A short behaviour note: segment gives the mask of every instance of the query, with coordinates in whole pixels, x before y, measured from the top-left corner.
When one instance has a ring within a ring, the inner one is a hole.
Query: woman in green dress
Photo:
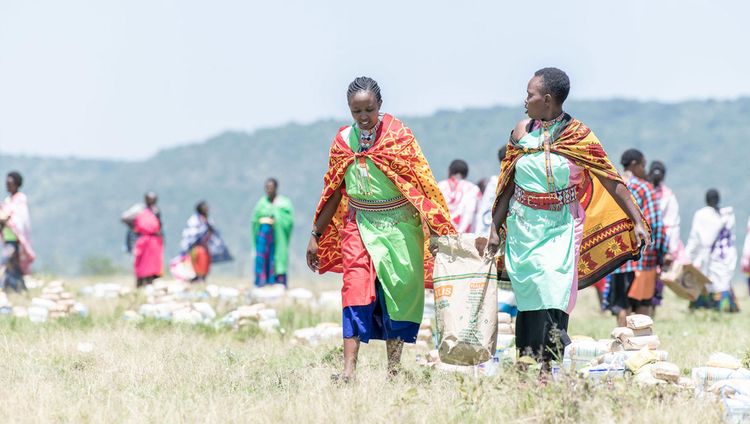
[[[424,301],[425,275],[431,276],[431,256],[424,246],[430,234],[455,234],[441,192],[414,136],[402,122],[388,114],[379,114],[382,103],[379,86],[371,78],[359,77],[350,84],[347,99],[355,123],[341,128],[331,146],[328,171],[324,179],[325,187],[316,211],[313,228],[307,251],[308,267],[317,272],[343,272],[342,311],[344,346],[344,381],[354,377],[359,345],[372,339],[386,340],[389,374],[397,373],[404,341],[414,344],[422,317]]]
[[[563,103],[568,95],[570,84],[566,74],[557,68],[545,68],[536,72],[528,85],[528,93],[525,105],[529,118],[520,122],[512,132],[507,154],[502,163],[493,215],[493,229],[489,243],[491,251],[499,248],[505,238],[503,265],[510,279],[519,311],[516,324],[516,344],[522,355],[534,356],[546,364],[552,359],[561,358],[563,346],[570,342],[567,335],[568,319],[575,304],[577,290],[592,284],[628,260],[639,255],[639,247],[650,240],[649,229],[627,188],[591,130],[563,111]]]

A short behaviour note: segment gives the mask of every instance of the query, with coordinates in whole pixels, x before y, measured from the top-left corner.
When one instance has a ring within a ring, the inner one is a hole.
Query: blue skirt
[[[343,338],[357,338],[364,343],[368,343],[370,339],[383,340],[400,339],[407,343],[415,343],[420,324],[408,321],[395,321],[391,319],[387,311],[382,288],[379,282],[376,278],[376,300],[368,305],[343,307],[342,316]]]
[[[274,259],[275,248],[274,237],[274,230],[272,225],[268,224],[261,224],[259,230],[256,241],[255,276],[255,285],[261,287],[270,284],[274,284],[276,281]]]

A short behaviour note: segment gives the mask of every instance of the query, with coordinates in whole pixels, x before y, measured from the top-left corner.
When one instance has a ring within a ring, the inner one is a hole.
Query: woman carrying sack
[[[429,234],[438,235],[455,234],[443,196],[412,132],[399,120],[388,114],[380,115],[382,100],[378,84],[372,78],[360,77],[351,83],[347,92],[347,99],[354,123],[340,129],[330,148],[328,170],[324,178],[325,186],[316,210],[313,228],[307,251],[307,263],[311,270],[322,273],[330,271],[343,273],[342,301],[343,305],[344,370],[342,381],[354,379],[360,342],[376,339],[386,340],[389,375],[397,374],[404,342],[415,343],[424,308],[425,275],[431,278],[432,268],[427,260],[433,258],[424,246]]]
[[[536,72],[528,85],[525,106],[529,118],[518,123],[512,133],[501,169],[497,190],[498,196],[493,209],[493,230],[490,235],[489,252],[497,252],[504,238],[505,245],[499,267],[504,267],[510,279],[519,310],[516,323],[516,344],[522,355],[531,355],[544,364],[543,370],[549,369],[549,360],[561,358],[564,345],[570,341],[567,335],[568,317],[575,304],[577,290],[594,283],[626,261],[638,256],[639,246],[650,241],[649,229],[628,190],[597,139],[589,128],[563,111],[563,103],[567,97],[570,85],[567,75],[557,68],[545,68]],[[507,229],[500,234],[503,224]]]

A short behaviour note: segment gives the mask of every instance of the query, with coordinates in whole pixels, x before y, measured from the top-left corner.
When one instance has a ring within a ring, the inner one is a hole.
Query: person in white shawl
[[[27,289],[22,276],[30,273],[30,267],[35,257],[31,242],[31,227],[29,209],[26,195],[19,191],[23,181],[21,174],[15,171],[8,173],[6,179],[6,187],[9,194],[0,206],[0,289],[20,291]]]
[[[737,259],[737,252],[734,233],[735,217],[732,207],[719,208],[720,196],[718,190],[712,189],[706,193],[706,202],[707,206],[700,209],[695,213],[686,249],[686,253],[692,263],[708,277],[712,283],[706,287],[712,295],[711,306],[720,307],[719,302],[728,301],[733,306],[734,300],[731,288],[731,283],[736,269]],[[737,309],[735,304],[733,309]]]
[[[474,233],[474,223],[477,207],[481,194],[478,186],[467,180],[469,170],[468,165],[465,161],[458,159],[452,162],[449,167],[449,178],[438,183],[438,186],[442,193],[446,201],[454,227],[460,233]]]

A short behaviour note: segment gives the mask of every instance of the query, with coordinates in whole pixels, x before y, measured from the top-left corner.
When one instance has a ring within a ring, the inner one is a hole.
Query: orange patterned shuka
[[[637,243],[634,231],[634,224],[601,183],[599,178],[608,179],[627,186],[607,156],[599,140],[589,128],[578,120],[567,117],[570,121],[560,135],[551,143],[550,151],[570,159],[579,166],[585,169],[583,181],[577,188],[578,199],[585,212],[584,232],[580,250],[580,259],[578,265],[578,286],[579,290],[589,286],[615,270],[621,265],[631,259],[637,260],[640,256],[640,248]],[[516,163],[523,155],[543,151],[543,147],[530,149],[519,146],[511,139],[507,147],[507,153],[501,165],[501,170],[496,192],[497,196],[493,210],[493,214],[500,196],[509,184],[514,173]],[[650,229],[641,211],[641,219],[646,228]],[[505,269],[502,259],[497,269]]]
[[[389,114],[385,114],[382,119],[381,130],[373,147],[363,153],[355,153],[349,146],[348,141],[343,139],[341,131],[348,127],[342,127],[334,139],[330,149],[328,170],[324,177],[324,188],[315,213],[314,222],[316,222],[326,202],[342,185],[348,167],[358,158],[367,157],[390,179],[403,195],[421,214],[426,243],[428,243],[430,230],[440,235],[455,234],[455,230],[451,222],[446,203],[419,145],[412,133],[402,122]],[[344,217],[348,210],[348,199],[344,190],[343,196],[331,223],[325,230],[319,241],[318,257],[321,274],[329,271],[336,272],[343,272],[341,246],[339,230],[343,225]],[[425,247],[425,282],[429,287],[431,280],[433,257]]]

